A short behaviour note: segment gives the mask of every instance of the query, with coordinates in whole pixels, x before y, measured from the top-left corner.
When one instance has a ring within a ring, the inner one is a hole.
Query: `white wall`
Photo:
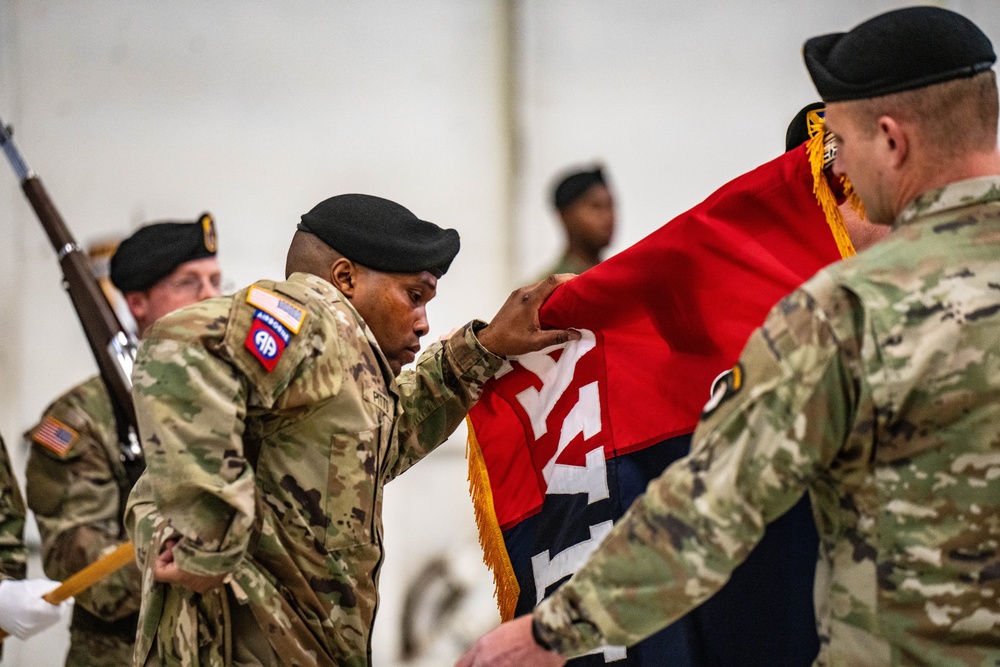
[[[354,190],[396,199],[423,217],[460,230],[464,246],[432,307],[432,338],[476,315],[489,318],[511,287],[541,270],[561,248],[548,202],[552,176],[567,165],[597,159],[605,162],[619,200],[619,228],[613,250],[623,249],[728,181],[782,151],[785,126],[799,108],[816,97],[800,58],[801,43],[811,35],[847,29],[873,14],[910,3],[882,0],[803,3],[791,0],[603,1],[598,0],[322,2],[125,2],[121,0],[0,0],[0,116],[15,126],[18,143],[81,242],[130,229],[147,220],[212,212],[218,221],[222,265],[232,286],[282,274],[284,250],[299,215],[326,196]],[[22,467],[19,435],[57,394],[95,371],[60,281],[53,252],[5,164],[0,167],[0,230],[0,429]],[[376,635],[376,665],[393,664],[400,591],[427,553],[454,548],[471,534],[459,435],[439,454],[387,490],[388,553],[383,578],[383,613]],[[9,642],[7,664],[56,664],[43,650],[62,650],[52,634],[33,643]],[[960,10],[1000,39],[1000,5],[990,0],[936,3]],[[510,55],[503,26],[510,11],[516,28]],[[517,85],[504,88],[512,72]]]

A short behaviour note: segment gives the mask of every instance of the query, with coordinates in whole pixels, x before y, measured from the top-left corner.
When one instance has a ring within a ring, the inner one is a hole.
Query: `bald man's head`
[[[285,272],[286,278],[296,272],[309,273],[330,281],[330,271],[333,264],[344,256],[320,240],[316,235],[298,229],[294,235],[287,254]]]

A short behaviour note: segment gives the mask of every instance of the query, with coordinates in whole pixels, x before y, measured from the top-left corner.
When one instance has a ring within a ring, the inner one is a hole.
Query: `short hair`
[[[998,93],[994,70],[988,70],[970,77],[960,78],[920,88],[882,96],[846,102],[859,129],[869,135],[876,131],[878,118],[888,116],[916,125],[926,141],[943,157],[951,158],[970,152],[988,151],[997,147]]]

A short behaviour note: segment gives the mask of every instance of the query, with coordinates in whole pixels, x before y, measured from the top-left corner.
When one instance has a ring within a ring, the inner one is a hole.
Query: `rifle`
[[[137,348],[136,340],[123,326],[106,298],[90,268],[88,259],[70,232],[48,195],[40,180],[27,164],[12,138],[12,129],[0,119],[0,145],[20,182],[22,188],[57,253],[63,276],[63,284],[70,297],[98,366],[101,377],[108,391],[116,418],[120,449],[120,458],[132,485],[144,469],[144,460],[137,435],[138,431],[134,405],[131,394],[131,372]]]

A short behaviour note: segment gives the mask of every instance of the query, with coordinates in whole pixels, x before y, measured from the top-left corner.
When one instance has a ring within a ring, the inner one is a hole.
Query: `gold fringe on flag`
[[[470,489],[481,546],[484,554],[483,561],[494,575],[496,599],[502,622],[513,619],[520,591],[496,515],[488,472],[471,420],[467,417],[468,436],[466,453],[468,461]]]
[[[809,137],[807,144],[807,156],[814,181],[813,192],[824,214],[842,258],[852,257],[856,252],[847,230],[843,216],[824,172],[829,165],[830,159],[826,144],[826,135],[823,117],[820,109],[807,112],[807,126]],[[845,175],[841,180],[850,205],[860,217],[864,217],[863,205]]]

